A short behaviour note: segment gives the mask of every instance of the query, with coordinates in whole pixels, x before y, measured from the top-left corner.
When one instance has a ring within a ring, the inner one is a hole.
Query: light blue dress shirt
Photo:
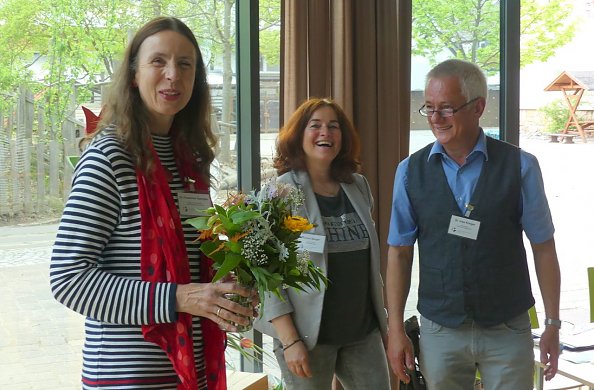
[[[536,157],[520,149],[521,173],[521,197],[519,204],[523,229],[531,243],[542,243],[552,238],[554,234],[554,227],[544,188],[541,171]],[[486,146],[486,136],[481,129],[478,141],[471,153],[467,156],[464,164],[460,166],[447,155],[442,145],[435,141],[430,152],[430,156],[438,153],[442,155],[441,161],[449,186],[461,212],[464,213],[477,183],[484,161],[488,161],[488,154]],[[388,241],[389,246],[413,246],[418,235],[417,217],[412,207],[408,192],[408,179],[407,174],[410,156],[399,164],[395,176],[393,192],[392,211],[389,228]]]

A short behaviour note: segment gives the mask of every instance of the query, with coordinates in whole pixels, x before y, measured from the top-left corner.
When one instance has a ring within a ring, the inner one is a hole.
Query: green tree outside
[[[497,73],[500,68],[500,0],[413,0],[412,54],[428,58],[432,65],[436,64],[445,49],[449,52],[451,58],[458,58],[478,64],[489,75]],[[521,0],[521,36],[520,61],[522,66],[541,61],[545,61],[553,55],[557,49],[570,41],[575,34],[575,22],[570,17],[573,5],[571,0],[550,0],[545,2],[537,0]]]
[[[128,42],[128,38],[140,26],[155,16],[172,15],[180,18],[192,28],[201,46],[207,65],[221,64],[223,71],[224,119],[230,120],[232,108],[231,85],[235,46],[235,0],[156,0],[139,2],[132,0],[45,0],[27,2],[20,0],[0,0],[0,45],[0,94],[10,96],[21,86],[25,86],[44,102],[48,122],[53,124],[52,128],[58,128],[79,104],[87,102],[93,91],[97,92],[99,86],[109,81]],[[278,63],[279,31],[273,27],[280,25],[280,0],[262,0],[260,5],[263,10],[263,33],[267,38],[263,40],[262,55],[270,63]],[[42,76],[37,79],[34,70],[41,68]],[[59,137],[59,134],[51,134],[50,138]]]

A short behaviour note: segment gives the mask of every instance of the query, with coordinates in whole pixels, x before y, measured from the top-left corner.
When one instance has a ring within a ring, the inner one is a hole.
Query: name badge
[[[180,212],[180,217],[193,217],[202,215],[206,215],[199,211],[204,210],[212,206],[210,197],[208,193],[196,193],[178,192],[178,200]]]
[[[475,220],[458,216],[452,215],[448,229],[448,233],[453,235],[471,239],[476,240],[477,238],[480,225],[480,222]]]
[[[308,233],[301,233],[300,240],[298,244],[298,250],[302,251],[307,250],[308,252],[323,253],[325,246],[326,236]]]

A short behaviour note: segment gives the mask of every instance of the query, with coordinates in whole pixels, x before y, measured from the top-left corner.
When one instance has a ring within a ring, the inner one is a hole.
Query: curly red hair
[[[331,107],[336,114],[341,131],[342,139],[342,145],[338,154],[331,164],[331,177],[337,181],[349,183],[353,181],[352,174],[360,171],[360,140],[356,129],[340,105],[328,98],[310,98],[299,106],[280,130],[276,145],[276,154],[274,160],[274,165],[278,175],[294,170],[306,170],[305,155],[303,148],[303,134],[308,123],[315,111],[323,107]]]

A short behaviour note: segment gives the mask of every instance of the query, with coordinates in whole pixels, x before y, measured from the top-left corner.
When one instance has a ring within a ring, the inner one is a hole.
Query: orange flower
[[[254,346],[254,341],[248,338],[243,338],[240,340],[240,344],[242,348],[250,349],[251,348]]]
[[[250,233],[250,230],[247,231],[242,233],[239,233],[232,237],[230,239],[231,242],[237,242]]]
[[[224,202],[224,207],[228,207],[232,205],[239,205],[245,203],[246,195],[247,194],[241,193],[236,193],[238,194],[233,194],[229,195],[228,199]]]
[[[213,233],[211,228],[206,230],[202,230],[198,238],[199,241],[204,241],[210,239]]]

